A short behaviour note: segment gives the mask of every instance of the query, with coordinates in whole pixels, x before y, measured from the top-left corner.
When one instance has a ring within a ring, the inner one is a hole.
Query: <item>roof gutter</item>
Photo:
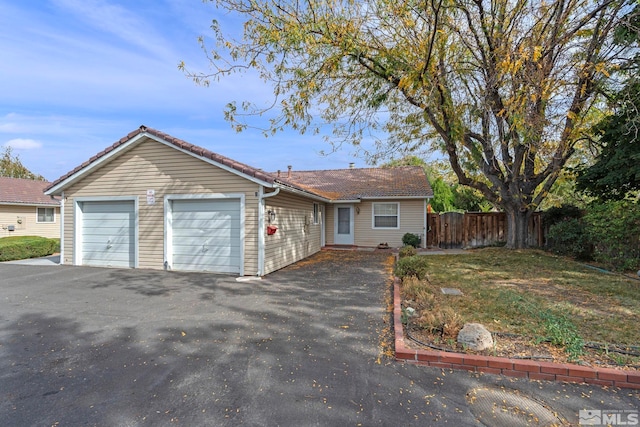
[[[274,183],[274,188],[278,189],[282,188],[283,190],[309,198],[314,200],[323,202],[331,204],[332,200],[315,194],[311,192],[303,190],[297,189],[288,185],[278,182]]]
[[[365,200],[421,200],[430,199],[434,197],[432,196],[379,196],[381,197],[371,196],[372,197],[366,196],[368,197],[363,197],[360,199]]]

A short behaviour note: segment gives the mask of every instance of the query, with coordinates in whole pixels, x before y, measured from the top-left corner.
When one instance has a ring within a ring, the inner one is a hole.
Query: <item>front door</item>
[[[354,229],[353,225],[354,221],[353,210],[353,205],[335,205],[334,212],[334,244],[339,245],[354,245]]]

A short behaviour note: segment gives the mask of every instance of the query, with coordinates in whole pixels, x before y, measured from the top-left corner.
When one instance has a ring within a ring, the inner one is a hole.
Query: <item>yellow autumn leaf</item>
[[[534,48],[533,57],[533,61],[536,62],[541,58],[542,54],[542,47],[540,46],[535,46]]]

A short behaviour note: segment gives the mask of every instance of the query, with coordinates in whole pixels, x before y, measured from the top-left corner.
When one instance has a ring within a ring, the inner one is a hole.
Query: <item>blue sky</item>
[[[258,131],[235,132],[223,118],[223,109],[228,102],[249,100],[266,104],[272,100],[270,87],[249,75],[237,75],[205,88],[196,85],[176,67],[182,59],[191,70],[207,70],[207,61],[197,42],[198,35],[211,36],[209,25],[214,18],[231,31],[239,31],[240,23],[231,21],[211,4],[196,0],[134,0],[122,1],[100,0],[0,0],[0,147],[11,146],[26,167],[50,180],[54,180],[143,124],[252,166],[271,171],[285,168],[290,164],[297,170],[345,168],[353,161],[358,168],[366,166],[363,160],[353,157],[354,149],[348,146],[328,156],[320,156],[320,150],[331,151],[331,146],[319,136],[301,135],[292,131],[266,138]]]

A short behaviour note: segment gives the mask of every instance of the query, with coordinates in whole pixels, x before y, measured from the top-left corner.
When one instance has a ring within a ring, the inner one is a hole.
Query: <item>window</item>
[[[315,225],[319,224],[320,220],[320,208],[318,203],[314,203],[313,206],[313,224]]]
[[[51,223],[55,222],[55,209],[53,208],[37,208],[37,223]]]
[[[373,228],[399,228],[399,203],[373,203]]]

